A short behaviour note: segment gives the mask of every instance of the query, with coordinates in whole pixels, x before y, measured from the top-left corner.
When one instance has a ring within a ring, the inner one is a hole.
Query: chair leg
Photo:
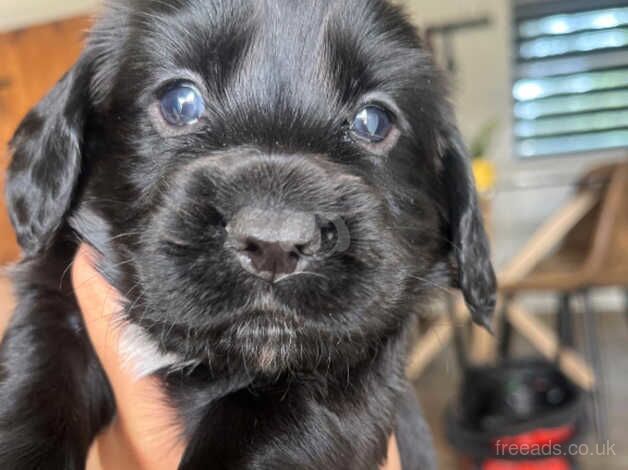
[[[574,347],[574,337],[573,320],[571,306],[571,295],[568,291],[559,295],[559,305],[557,319],[557,329],[560,342],[560,346]]]
[[[604,374],[602,357],[599,345],[599,339],[598,330],[589,292],[585,290],[580,293],[584,310],[584,318],[586,345],[587,353],[596,377],[596,385],[591,394],[592,415],[595,432],[597,437],[600,442],[606,442],[608,438],[608,422]]]
[[[461,370],[466,370],[469,362],[467,358],[468,354],[466,345],[463,334],[464,325],[459,325],[459,321],[456,315],[456,300],[452,295],[448,295],[446,300],[447,306],[447,310],[453,333],[453,343],[457,361]]]

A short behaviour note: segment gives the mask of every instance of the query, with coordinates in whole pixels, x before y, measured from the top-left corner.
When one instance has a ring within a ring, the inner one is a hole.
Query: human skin
[[[83,244],[78,253],[72,267],[72,281],[91,341],[111,384],[116,402],[116,416],[110,426],[100,434],[93,445],[89,455],[87,470],[123,469],[128,470],[172,470],[177,468],[186,446],[179,438],[180,434],[175,411],[168,407],[164,394],[157,379],[151,377],[136,379],[130,366],[119,354],[119,327],[117,322],[120,306],[118,294],[98,273],[93,267],[96,254]],[[381,470],[402,470],[396,442],[393,435],[389,443],[388,459]]]

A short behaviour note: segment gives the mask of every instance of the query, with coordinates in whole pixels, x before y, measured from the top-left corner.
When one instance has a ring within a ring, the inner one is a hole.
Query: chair
[[[628,161],[598,167],[586,175],[578,184],[578,192],[593,191],[599,193],[596,201],[585,214],[566,234],[557,248],[541,260],[526,276],[512,281],[506,280],[500,286],[504,299],[499,350],[502,357],[507,356],[512,328],[508,321],[508,310],[510,302],[515,295],[533,291],[550,291],[559,293],[558,330],[561,345],[572,346],[572,333],[571,302],[574,296],[581,300],[584,311],[586,351],[596,375],[596,386],[592,394],[592,402],[595,428],[599,437],[606,437],[606,410],[603,391],[603,370],[593,309],[590,298],[591,289],[603,287],[621,287],[626,291],[628,300]]]

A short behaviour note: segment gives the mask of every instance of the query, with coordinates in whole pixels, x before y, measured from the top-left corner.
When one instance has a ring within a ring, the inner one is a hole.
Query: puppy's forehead
[[[419,46],[415,33],[397,9],[382,0],[180,0],[168,3],[155,0],[145,0],[136,4],[131,22],[137,32],[134,42],[144,49],[141,53],[152,65],[156,73],[174,74],[181,69],[188,69],[203,77],[212,92],[246,97],[259,103],[265,99],[275,103],[287,97],[299,96],[304,107],[337,101],[346,102],[359,95],[375,90],[392,92],[405,86],[404,80],[409,81],[418,62],[417,50]]]

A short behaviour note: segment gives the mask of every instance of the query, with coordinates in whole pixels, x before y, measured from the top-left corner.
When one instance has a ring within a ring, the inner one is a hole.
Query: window
[[[515,153],[523,158],[623,148],[628,148],[628,0],[514,0],[515,60],[513,91]]]

